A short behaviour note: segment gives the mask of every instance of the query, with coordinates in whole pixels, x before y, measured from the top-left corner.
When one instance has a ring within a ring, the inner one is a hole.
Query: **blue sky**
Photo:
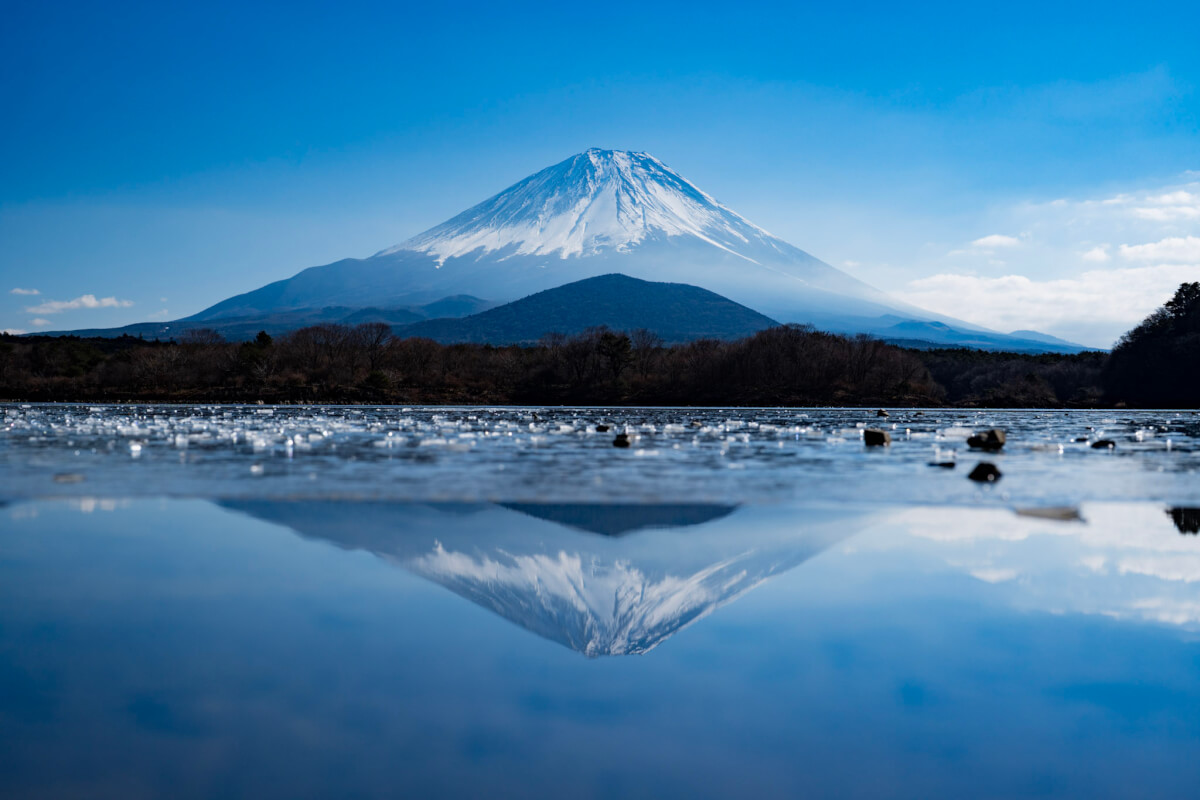
[[[1156,305],[1180,275],[1200,279],[1200,46],[1200,10],[1193,4],[858,4],[844,8],[787,3],[485,4],[44,3],[7,6],[0,32],[0,278],[0,329],[31,330],[89,327],[187,315],[225,297],[339,258],[368,255],[433,225],[538,169],[592,146],[647,150],[744,216],[827,261],[912,302],[1006,330],[1029,326],[1103,346]]]

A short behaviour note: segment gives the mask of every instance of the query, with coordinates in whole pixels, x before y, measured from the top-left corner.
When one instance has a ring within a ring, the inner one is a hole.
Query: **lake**
[[[0,406],[0,789],[4,797],[1015,797],[1195,797],[1200,772],[1200,415],[1191,412],[890,410],[824,409],[583,409],[15,405]],[[969,451],[966,436],[996,426],[1009,434],[1000,452]],[[981,461],[997,466],[1000,480],[979,484],[966,476]],[[890,447],[864,447],[863,429],[886,429]]]

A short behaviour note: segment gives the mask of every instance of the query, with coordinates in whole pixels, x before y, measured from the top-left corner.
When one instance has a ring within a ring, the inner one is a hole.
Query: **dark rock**
[[[973,481],[980,482],[994,482],[999,480],[1002,474],[995,465],[988,462],[981,462],[969,473],[968,478]]]
[[[694,420],[689,423],[690,427],[695,428],[699,428],[703,426],[703,423],[699,421]]]
[[[865,445],[870,446],[887,446],[891,444],[891,435],[886,431],[878,429],[865,429],[863,435],[863,440]]]
[[[598,424],[595,428],[596,431],[602,433],[610,431],[610,426],[603,424]]]
[[[615,437],[613,443],[613,447],[624,448],[628,448],[631,444],[630,436],[625,433],[618,433]]]
[[[883,409],[879,409],[876,413],[876,417],[888,417],[889,413]]]
[[[932,467],[937,467],[947,469],[952,469],[956,467],[956,461],[936,461],[934,462],[928,462],[928,465]]]
[[[1079,436],[1081,437],[1076,437],[1074,440],[1075,442],[1080,443],[1089,441],[1089,437],[1085,436]]]
[[[1006,435],[1003,429],[990,429],[977,433],[967,439],[968,447],[992,451],[1001,449],[1005,445],[1006,439]]]
[[[1091,444],[1092,449],[1115,449],[1116,444],[1113,440],[1107,439],[1099,439]]]

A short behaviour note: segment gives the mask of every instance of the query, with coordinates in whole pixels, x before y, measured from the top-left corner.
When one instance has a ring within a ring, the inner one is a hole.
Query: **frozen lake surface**
[[[1020,412],[809,410],[443,409],[5,406],[0,427],[0,797],[922,797],[1195,797],[1200,777],[1200,416],[1189,412]],[[1009,432],[1001,453],[968,451],[966,435],[993,426]],[[1000,482],[977,485],[965,476],[981,460],[1001,468]],[[894,437],[890,448],[865,448],[861,429],[884,426]],[[630,433],[630,448],[613,447],[616,432]]]
[[[899,504],[1074,504],[1090,500],[1151,500],[1175,504],[1200,504],[1200,414],[1189,412],[892,411],[886,419],[864,410],[575,409],[149,406],[9,405],[0,420],[0,498],[67,496],[192,496],[404,500],[632,503],[688,501],[700,497],[723,503],[826,501]],[[965,440],[972,431],[994,427],[1007,429],[1008,444],[996,455],[968,451]],[[982,488],[965,477],[979,460],[995,463],[1004,474],[999,484]],[[890,448],[864,448],[862,429],[879,427],[893,435]],[[629,449],[612,447],[615,432],[630,433]],[[929,467],[930,462],[954,460],[957,469]],[[1090,446],[1101,439],[1115,442],[1112,449]]]

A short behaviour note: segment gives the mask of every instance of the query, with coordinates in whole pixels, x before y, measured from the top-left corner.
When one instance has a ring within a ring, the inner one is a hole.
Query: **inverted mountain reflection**
[[[699,504],[645,505],[567,504],[351,504],[332,502],[225,501],[222,505],[264,520],[286,525],[305,537],[324,540],[343,548],[365,550],[434,582],[536,634],[589,656],[642,654],[652,650],[674,634],[773,577],[798,566],[859,529],[872,514],[863,511],[740,509],[734,506]],[[753,516],[753,524],[743,524],[742,514]]]

